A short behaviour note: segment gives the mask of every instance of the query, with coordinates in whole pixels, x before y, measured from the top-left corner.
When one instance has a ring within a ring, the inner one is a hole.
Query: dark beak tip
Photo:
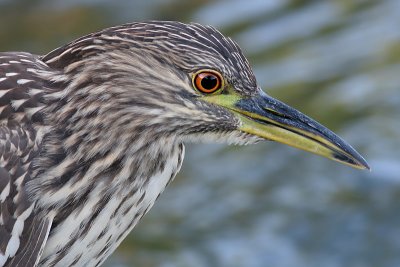
[[[361,169],[365,169],[369,171],[371,171],[371,168],[367,162],[360,154],[356,154],[355,161],[355,162]]]
[[[371,171],[371,169],[368,163],[367,162],[360,154],[356,153],[352,153],[351,156],[351,157],[347,155],[336,153],[333,156],[335,159],[339,161],[347,164],[356,168],[361,169],[365,169]]]
[[[368,163],[364,160],[364,162],[362,164],[363,167],[367,170],[371,172],[372,170]]]
[[[359,163],[359,166],[363,169],[367,170],[371,172],[372,170],[368,163],[364,160],[364,161]]]

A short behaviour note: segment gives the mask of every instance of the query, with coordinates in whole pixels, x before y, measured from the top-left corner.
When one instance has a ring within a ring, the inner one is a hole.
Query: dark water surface
[[[223,145],[188,145],[186,157],[181,173],[135,230],[108,262],[106,266],[134,266],[163,267],[182,266],[205,267],[209,266],[288,267],[364,267],[375,266],[400,267],[400,0],[321,1],[267,0],[243,1],[180,1],[174,0],[122,1],[89,0],[83,1],[10,1],[0,0],[0,50],[24,50],[39,53],[44,53],[80,35],[108,26],[131,21],[154,19],[167,19],[198,22],[213,25],[237,40],[254,67],[259,83],[269,94],[286,102],[320,121],[340,134],[366,157],[372,168],[372,172],[356,170],[298,150],[272,143],[265,143],[244,147],[230,147]]]

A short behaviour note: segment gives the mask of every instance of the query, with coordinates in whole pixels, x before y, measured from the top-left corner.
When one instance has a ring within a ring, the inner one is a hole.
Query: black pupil
[[[203,88],[209,90],[214,89],[217,85],[218,84],[218,80],[216,76],[212,75],[208,75],[202,78],[204,79],[201,80],[201,84]]]

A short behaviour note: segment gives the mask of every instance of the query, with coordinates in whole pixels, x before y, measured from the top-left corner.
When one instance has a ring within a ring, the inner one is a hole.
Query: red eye
[[[220,89],[222,86],[222,79],[220,74],[216,72],[205,70],[207,71],[202,71],[197,73],[194,77],[193,80],[193,84],[196,89],[201,92],[204,93],[208,94],[213,93]]]

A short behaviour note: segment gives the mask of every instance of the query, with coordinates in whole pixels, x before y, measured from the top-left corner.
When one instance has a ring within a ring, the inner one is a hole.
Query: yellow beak
[[[353,167],[361,169],[370,169],[364,158],[353,148],[338,136],[327,128],[293,108],[267,95],[260,89],[258,95],[247,98],[242,98],[236,95],[215,95],[204,97],[204,100],[224,107],[232,111],[238,117],[241,122],[239,130],[270,140],[275,141],[326,157]]]

